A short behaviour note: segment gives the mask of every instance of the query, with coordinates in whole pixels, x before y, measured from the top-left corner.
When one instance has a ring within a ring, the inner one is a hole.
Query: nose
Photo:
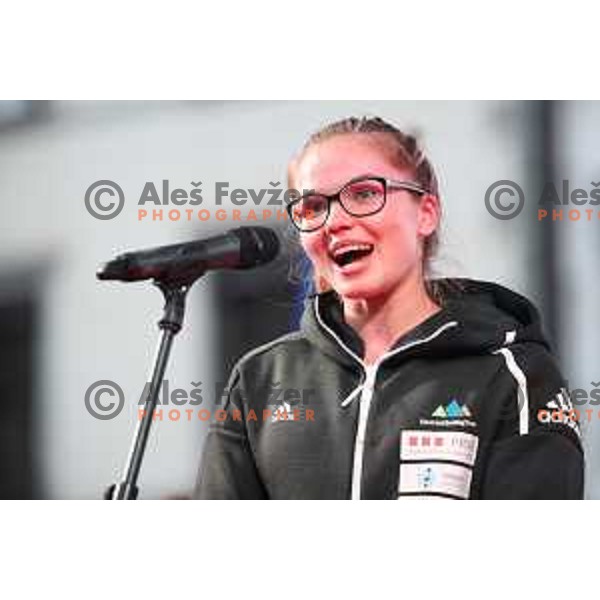
[[[346,212],[346,211],[341,205],[339,201],[334,201],[331,203],[329,216],[325,225],[328,230],[334,231],[343,228],[347,228],[351,226],[354,217]]]

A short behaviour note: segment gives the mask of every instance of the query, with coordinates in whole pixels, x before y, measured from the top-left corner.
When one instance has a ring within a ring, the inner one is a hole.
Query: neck
[[[421,276],[402,283],[391,293],[382,298],[343,299],[344,311],[344,317],[347,323],[354,328],[363,340],[365,347],[365,354],[364,359],[367,364],[373,364],[391,348],[397,339],[440,310],[439,306],[433,302],[427,293]]]

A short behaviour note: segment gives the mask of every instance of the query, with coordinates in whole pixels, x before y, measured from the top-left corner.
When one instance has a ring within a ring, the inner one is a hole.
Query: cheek
[[[397,261],[401,259],[406,260],[409,255],[415,255],[418,253],[420,244],[418,218],[417,212],[408,210],[400,214],[396,213],[393,217],[382,222],[379,231],[379,250],[393,262]]]
[[[324,259],[325,255],[325,244],[322,236],[318,234],[302,234],[300,239],[302,247],[309,258],[313,263],[318,263]]]

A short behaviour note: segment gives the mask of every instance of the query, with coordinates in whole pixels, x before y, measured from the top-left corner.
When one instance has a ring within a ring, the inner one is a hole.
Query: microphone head
[[[130,266],[130,261],[127,255],[122,255],[108,262],[96,272],[96,277],[100,280],[120,280],[127,281],[126,274],[128,273]]]
[[[280,250],[280,240],[276,233],[270,228],[258,226],[242,227],[230,231],[230,233],[236,236],[240,242],[240,261],[237,268],[242,269],[246,269],[265,264],[275,259]]]

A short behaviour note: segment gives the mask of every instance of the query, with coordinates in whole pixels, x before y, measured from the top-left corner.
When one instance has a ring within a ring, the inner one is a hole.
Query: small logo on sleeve
[[[546,403],[546,408],[539,409],[537,416],[538,422],[545,424],[561,424],[569,427],[580,437],[581,435],[578,420],[578,412],[574,408],[567,389],[561,388],[554,398]]]
[[[289,402],[283,401],[281,404],[274,406],[271,416],[271,422],[290,421],[300,421],[303,413],[304,412],[302,407],[292,407]]]

